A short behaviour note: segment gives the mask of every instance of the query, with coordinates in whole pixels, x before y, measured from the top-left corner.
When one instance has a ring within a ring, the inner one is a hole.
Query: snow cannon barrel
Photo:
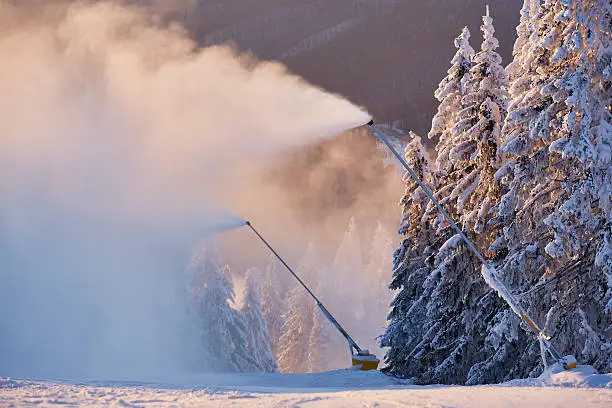
[[[379,365],[380,361],[374,354],[370,354],[368,350],[362,350],[355,354],[352,355],[352,367],[359,367],[359,370],[364,371],[377,370]]]

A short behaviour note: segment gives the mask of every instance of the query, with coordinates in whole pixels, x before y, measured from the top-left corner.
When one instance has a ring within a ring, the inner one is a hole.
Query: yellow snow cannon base
[[[357,354],[352,355],[352,366],[356,367],[360,366],[359,370],[364,371],[377,370],[380,361],[374,354],[370,354],[368,350],[363,350]]]
[[[569,370],[573,369],[577,367],[577,362],[576,358],[572,355],[570,355],[563,357],[560,361],[564,369],[565,370]]]

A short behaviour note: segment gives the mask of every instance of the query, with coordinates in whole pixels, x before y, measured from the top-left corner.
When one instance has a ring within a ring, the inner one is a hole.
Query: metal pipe
[[[340,331],[347,341],[351,350],[351,354],[353,354],[353,348],[358,354],[363,351],[335,318],[321,302],[317,297],[301,279],[268,242],[253,226],[248,220],[246,224],[256,235],[275,256],[278,259],[315,301],[320,310],[336,329]]]
[[[434,204],[456,232],[462,239],[491,275],[495,276],[496,271],[485,259],[481,253],[455,222],[442,206],[429,189],[424,185],[405,160],[392,145],[384,134],[378,129],[373,120],[366,124],[371,127],[376,135],[390,150],[395,157],[396,157],[412,178]],[[495,284],[503,287],[498,292],[503,299],[507,302],[514,312],[523,319],[541,342],[545,345],[547,350],[553,358],[567,369],[567,364],[548,339],[544,334],[542,329],[540,329],[521,306],[519,302],[509,293],[500,281]]]

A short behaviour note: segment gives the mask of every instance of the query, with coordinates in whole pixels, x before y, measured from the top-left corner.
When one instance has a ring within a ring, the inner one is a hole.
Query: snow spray
[[[138,7],[106,2],[27,6],[0,1],[0,57],[3,63],[0,79],[0,112],[3,129],[0,141],[0,281],[0,308],[8,312],[0,315],[0,375],[64,377],[179,371],[186,351],[180,336],[184,311],[175,272],[184,270],[190,249],[196,239],[208,231],[242,226],[244,221],[215,206],[214,190],[227,183],[227,173],[242,163],[263,161],[266,157],[316,141],[365,122],[369,115],[341,97],[311,86],[279,64],[262,62],[224,46],[199,49],[179,25],[159,26],[157,19]]]

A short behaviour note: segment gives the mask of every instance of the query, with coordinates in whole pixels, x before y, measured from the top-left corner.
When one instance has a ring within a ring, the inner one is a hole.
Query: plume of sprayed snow
[[[276,63],[264,63],[225,47],[197,49],[179,26],[160,28],[154,18],[138,9],[111,3],[83,3],[31,10],[0,1],[0,121],[3,127],[0,142],[0,281],[0,334],[0,375],[112,375],[143,371],[181,369],[181,357],[187,358],[179,273],[195,240],[212,230],[242,226],[244,221],[215,206],[210,193],[223,184],[228,170],[245,162],[256,162],[367,122],[368,115],[342,98],[308,85]]]

